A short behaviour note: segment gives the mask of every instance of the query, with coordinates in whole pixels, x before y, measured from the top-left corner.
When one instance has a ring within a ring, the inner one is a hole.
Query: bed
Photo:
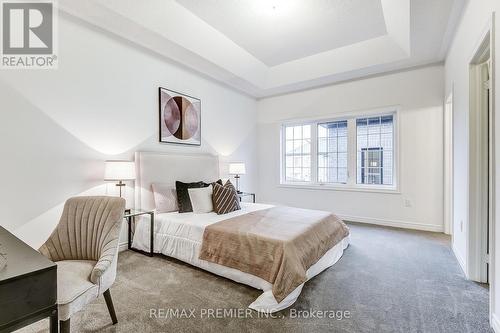
[[[248,307],[260,312],[271,313],[282,310],[292,305],[298,298],[305,283],[299,285],[277,301],[273,291],[273,284],[258,276],[235,268],[200,259],[200,255],[206,234],[206,230],[224,222],[236,220],[254,214],[263,214],[273,210],[275,206],[263,204],[241,203],[241,210],[223,215],[218,215],[214,212],[202,214],[170,212],[170,213],[156,214],[154,236],[154,252],[169,256],[218,275],[263,291],[263,293]],[[197,181],[201,180],[212,181],[219,178],[219,161],[216,156],[200,154],[196,155],[179,155],[138,152],[136,156],[136,165],[138,176],[136,183],[135,200],[136,208],[145,209],[154,209],[154,202],[151,190],[151,184],[156,183],[174,184],[175,180],[192,181]],[[348,234],[325,252],[305,273],[307,281],[338,261],[349,244]],[[132,247],[145,251],[149,251],[150,223],[138,223],[134,232]]]

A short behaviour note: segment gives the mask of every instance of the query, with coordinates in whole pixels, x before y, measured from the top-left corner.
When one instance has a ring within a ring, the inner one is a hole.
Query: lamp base
[[[240,177],[237,173],[234,177],[236,182],[236,190],[238,194],[239,194],[243,193],[240,191],[239,184],[239,179]]]
[[[119,195],[121,199],[122,197],[122,187],[126,186],[127,185],[122,182],[124,181],[119,181],[119,183],[115,185],[118,187],[119,187]]]

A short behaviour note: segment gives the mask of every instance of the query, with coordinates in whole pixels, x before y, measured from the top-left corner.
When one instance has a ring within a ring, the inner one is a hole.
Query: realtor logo
[[[54,2],[24,2],[3,0],[2,5],[2,68],[57,68],[57,57],[55,53],[55,17]]]

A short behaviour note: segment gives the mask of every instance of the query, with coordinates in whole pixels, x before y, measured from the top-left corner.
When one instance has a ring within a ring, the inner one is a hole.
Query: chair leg
[[[49,332],[52,333],[58,333],[59,331],[58,308],[57,310],[57,308],[53,310],[51,315],[50,317],[49,328]]]
[[[117,319],[113,304],[109,288],[108,290],[107,290],[103,293],[109,313],[113,323],[113,325],[117,323],[118,322]]]
[[[58,322],[60,323],[60,333],[70,333],[70,319],[66,319],[68,320]]]

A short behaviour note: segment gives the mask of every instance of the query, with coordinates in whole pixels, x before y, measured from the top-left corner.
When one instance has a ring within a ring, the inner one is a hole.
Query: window
[[[373,188],[391,190],[396,190],[396,138],[395,133],[396,113],[392,110],[391,113],[379,115],[368,115],[354,116],[331,120],[311,121],[298,124],[284,124],[282,130],[283,154],[281,160],[282,171],[281,182],[285,184],[313,185],[340,188],[348,188],[368,189]]]
[[[285,126],[285,177],[286,181],[295,182],[311,182],[311,125],[299,125],[297,126]]]
[[[348,150],[347,141],[347,130],[348,126],[347,121],[339,121],[323,123],[318,124],[318,182],[323,183],[347,183],[347,154]]]
[[[384,116],[364,118],[359,118],[356,121],[357,135],[357,184],[364,184],[393,185],[393,115],[388,116]]]

